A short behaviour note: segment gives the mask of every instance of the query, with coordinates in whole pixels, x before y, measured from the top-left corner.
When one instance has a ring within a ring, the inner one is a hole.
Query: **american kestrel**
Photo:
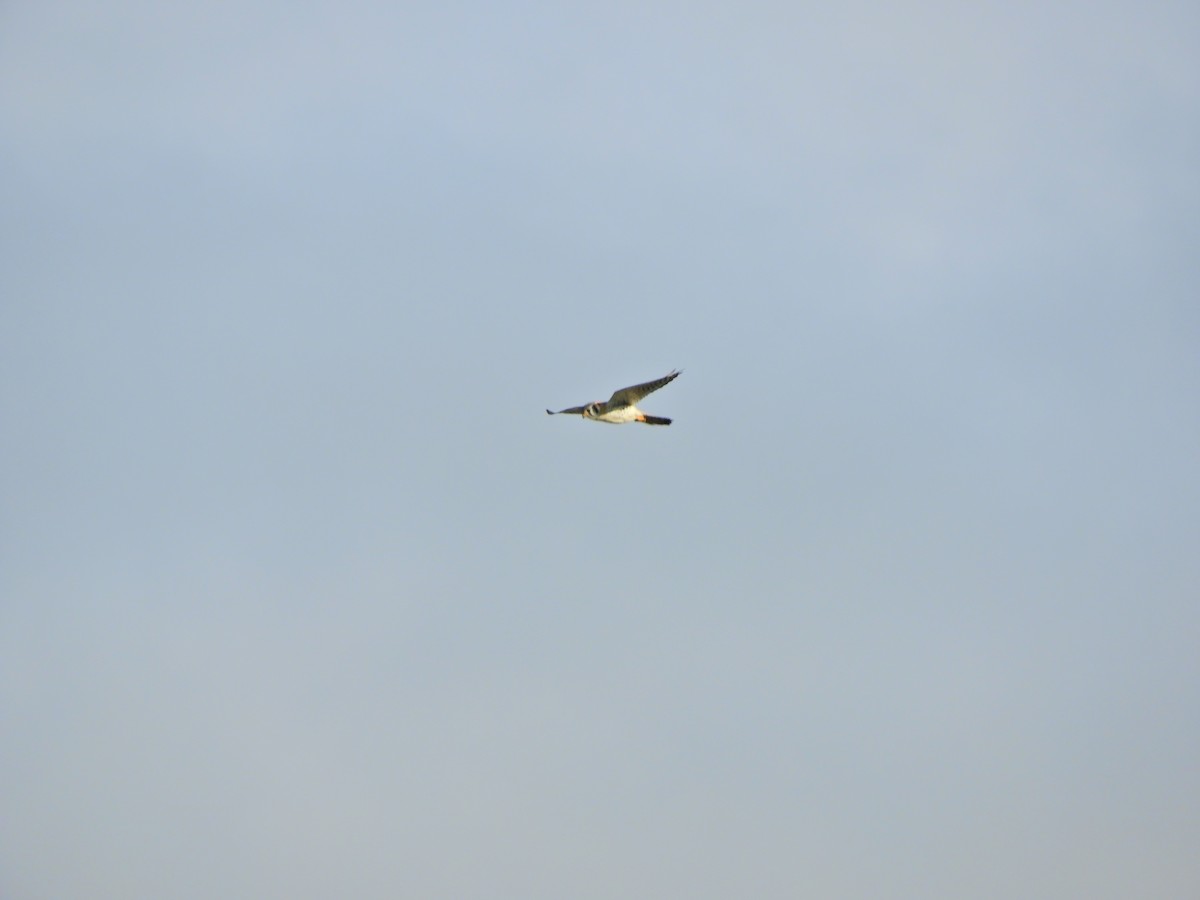
[[[576,414],[588,419],[615,424],[638,422],[654,425],[669,425],[673,421],[669,418],[647,415],[637,408],[636,403],[646,396],[670,383],[681,373],[677,371],[673,371],[667,375],[656,380],[617,390],[607,402],[598,401],[582,406],[565,409],[557,412],[547,409],[547,414]]]

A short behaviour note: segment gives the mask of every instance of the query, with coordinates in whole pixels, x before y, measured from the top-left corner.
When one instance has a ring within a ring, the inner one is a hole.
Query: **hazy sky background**
[[[1200,9],[1193,3],[200,3],[8,1],[0,11],[0,887],[4,898],[934,898],[1197,897],[1200,887]],[[612,427],[544,415],[678,368],[685,373],[643,407],[676,420],[670,428]]]

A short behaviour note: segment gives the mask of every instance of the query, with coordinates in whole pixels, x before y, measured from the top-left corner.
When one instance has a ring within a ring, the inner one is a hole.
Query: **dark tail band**
[[[652,425],[670,425],[673,420],[669,418],[647,415],[644,418],[644,423]]]

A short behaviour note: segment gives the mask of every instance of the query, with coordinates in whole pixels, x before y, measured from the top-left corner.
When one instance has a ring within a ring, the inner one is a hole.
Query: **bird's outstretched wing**
[[[582,415],[586,407],[584,406],[580,406],[561,410],[556,412],[546,408],[546,413],[550,415],[561,414],[571,414]]]
[[[620,389],[614,392],[608,403],[609,406],[626,406],[633,405],[646,396],[653,392],[658,390],[673,381],[681,373],[675,370],[661,378],[649,382]]]

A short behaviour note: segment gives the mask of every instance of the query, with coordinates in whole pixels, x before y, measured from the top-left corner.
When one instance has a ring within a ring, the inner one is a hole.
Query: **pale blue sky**
[[[1193,897],[1200,888],[1200,112],[1200,11],[1191,3],[511,4],[10,2],[0,8],[0,887],[4,898],[924,898]],[[670,428],[612,427],[543,415],[675,368],[685,373],[644,406],[676,420]]]

